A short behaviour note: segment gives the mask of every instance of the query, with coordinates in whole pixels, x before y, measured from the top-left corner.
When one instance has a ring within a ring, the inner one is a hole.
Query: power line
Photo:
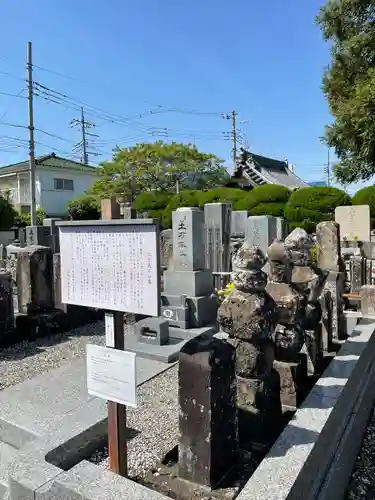
[[[0,95],[2,95],[10,97],[25,99],[29,99],[25,96],[21,96],[20,94],[14,94],[0,91]]]
[[[223,112],[204,112],[197,110],[175,107],[171,107],[161,104],[155,103],[148,101],[143,100],[139,101],[150,105],[155,106],[158,108],[163,108],[169,111],[174,112],[186,114],[191,114],[205,116],[222,116]],[[88,84],[92,85],[92,82],[89,83],[72,76],[68,75],[36,65],[33,66],[38,69],[55,75],[60,77],[69,79],[70,80],[75,81],[84,85],[88,85]]]

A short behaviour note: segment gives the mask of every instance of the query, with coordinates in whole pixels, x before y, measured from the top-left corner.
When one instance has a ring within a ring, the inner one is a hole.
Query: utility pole
[[[81,130],[82,134],[83,154],[83,162],[86,166],[88,163],[87,145],[86,136],[85,124],[84,113],[84,109],[85,108],[81,107]]]
[[[31,225],[36,227],[36,178],[35,171],[36,167],[35,162],[35,150],[34,127],[33,104],[33,75],[32,52],[32,43],[28,41],[27,60],[28,82],[28,119],[29,141],[29,169],[30,173],[29,178],[30,187],[31,219]]]
[[[327,186],[330,186],[330,149],[328,146],[327,163],[326,171],[327,179]]]
[[[232,123],[232,142],[233,140],[232,154],[233,168],[235,171],[236,167],[237,147],[237,137],[236,122],[236,118],[237,114],[235,110],[233,110],[231,115]]]
[[[88,141],[87,136],[98,137],[98,135],[90,133],[86,130],[96,125],[85,120],[84,112],[84,108],[81,106],[81,117],[78,119],[73,119],[70,124],[72,126],[78,126],[81,132],[82,140],[74,146],[73,151],[77,152],[81,152],[82,156],[81,157],[83,164],[87,165],[89,161],[89,154],[96,156],[100,154],[92,151],[90,153],[88,150]]]

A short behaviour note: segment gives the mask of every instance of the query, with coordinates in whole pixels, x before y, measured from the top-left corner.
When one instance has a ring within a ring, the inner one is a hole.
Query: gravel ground
[[[357,458],[345,499],[346,500],[375,500],[375,411],[374,411],[367,428],[358,457]]]
[[[91,343],[101,345],[105,345],[104,321],[74,329],[69,332],[39,339],[32,342],[22,342],[8,348],[0,350],[0,390],[1,390],[59,367],[76,359],[85,358],[85,347],[87,343]]]
[[[136,436],[128,441],[128,469],[130,477],[138,476],[143,478],[147,471],[154,466],[178,443],[178,366],[176,365],[162,374],[143,384],[138,390],[138,409],[127,409],[127,426],[137,432]],[[108,449],[104,448],[96,452],[89,460],[101,467],[109,468]]]

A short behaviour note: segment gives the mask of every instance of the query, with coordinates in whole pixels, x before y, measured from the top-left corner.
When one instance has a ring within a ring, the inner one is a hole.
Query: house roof
[[[277,184],[292,188],[305,187],[309,185],[306,183],[291,171],[286,160],[284,161],[268,158],[257,154],[249,153],[248,162],[257,168],[257,169],[268,182],[270,184]]]
[[[57,156],[53,151],[52,153],[38,157],[35,160],[37,166],[43,166],[55,168],[66,168],[75,170],[79,170],[88,172],[92,172],[97,170],[97,168],[92,166],[83,164],[69,159]],[[24,160],[26,161],[21,162],[0,167],[0,175],[8,173],[15,173],[29,170],[29,160]]]

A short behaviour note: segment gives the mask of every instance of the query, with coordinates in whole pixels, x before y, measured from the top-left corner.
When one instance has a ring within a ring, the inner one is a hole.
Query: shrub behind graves
[[[278,185],[263,185],[253,189],[237,202],[235,208],[237,210],[248,210],[254,216],[258,215],[283,216],[285,206],[291,195],[291,191],[287,187]]]
[[[68,203],[68,211],[69,215],[72,220],[96,220],[100,219],[101,213],[100,200],[94,196],[84,195],[84,196],[76,198],[72,200]]]
[[[0,230],[6,230],[13,226],[16,218],[17,217],[17,213],[14,208],[10,201],[6,198],[0,197]]]
[[[369,205],[370,211],[371,223],[371,227],[375,229],[375,185],[373,186],[369,186],[359,190],[353,197],[352,200],[353,205]]]
[[[31,224],[31,213],[26,213],[24,214],[17,214],[14,220],[15,224],[21,226],[19,227],[30,226]],[[36,224],[39,225],[43,225],[43,221],[47,216],[46,212],[41,208],[36,209]]]
[[[220,187],[202,192],[198,192],[200,200],[200,206],[203,207],[207,203],[231,202],[234,208],[237,202],[245,197],[249,193],[239,188],[227,187]]]
[[[202,193],[201,191],[193,190],[185,190],[173,196],[166,207],[163,211],[162,216],[162,228],[172,228],[172,212],[180,207],[200,207],[200,196]]]
[[[316,225],[320,222],[334,219],[334,211],[337,206],[352,204],[351,198],[343,191],[337,188],[331,187],[306,187],[295,190],[290,197],[285,207],[284,214],[286,218],[292,227],[302,227],[309,232],[313,232]]]
[[[173,196],[173,193],[168,193],[155,191],[151,191],[142,193],[136,197],[133,203],[133,208],[139,212],[147,212],[150,210],[157,210],[164,209],[168,204]]]

